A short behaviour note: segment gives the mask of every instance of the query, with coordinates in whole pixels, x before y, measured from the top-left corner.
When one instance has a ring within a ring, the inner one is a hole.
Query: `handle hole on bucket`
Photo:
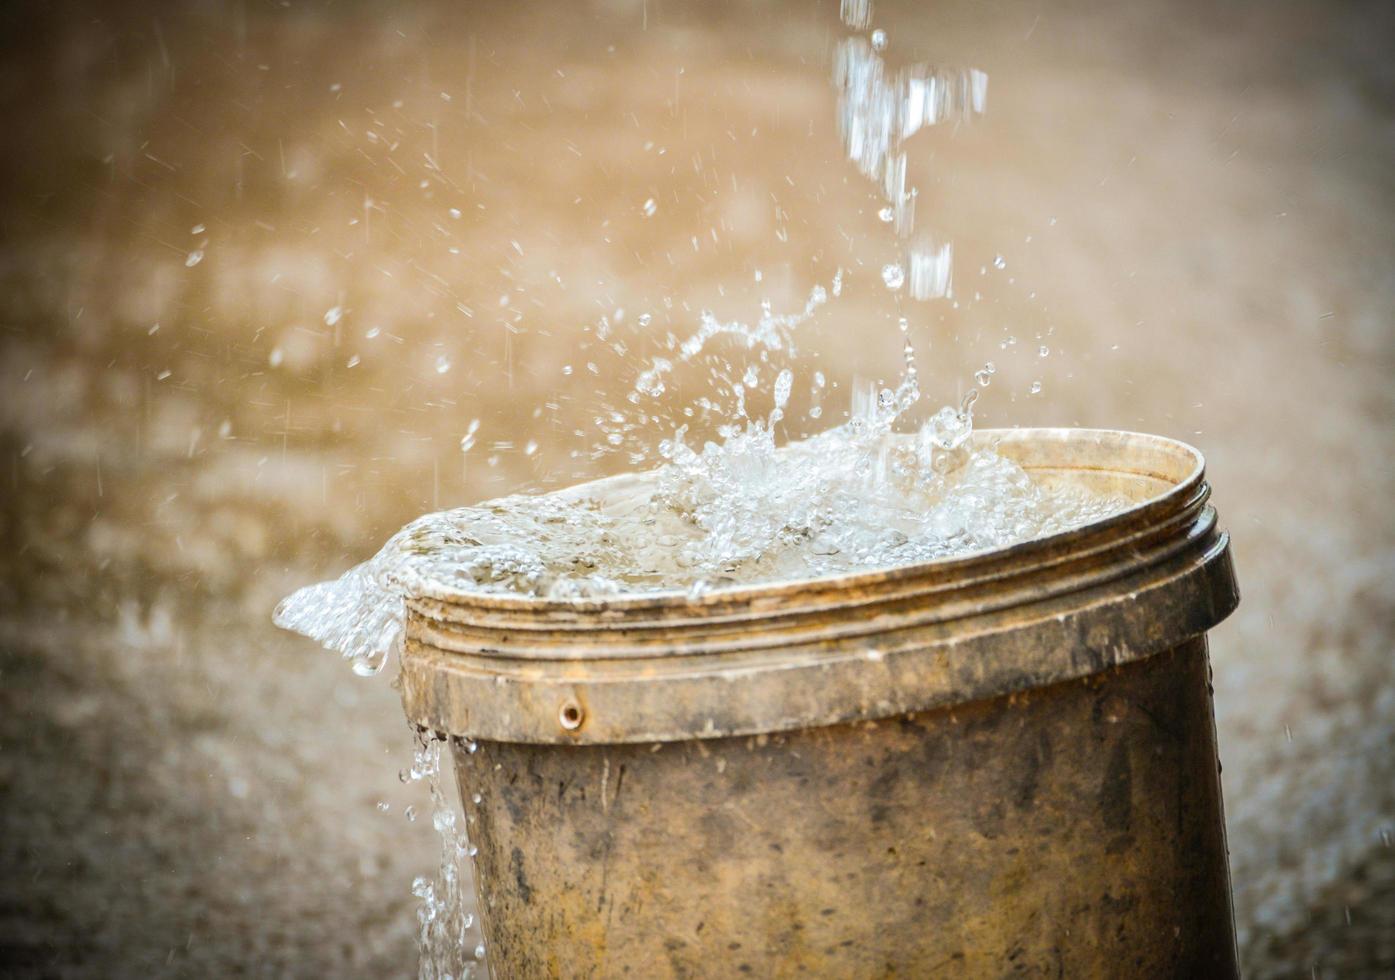
[[[584,711],[575,701],[569,700],[563,703],[559,711],[559,721],[563,729],[573,731],[580,727],[584,719]]]

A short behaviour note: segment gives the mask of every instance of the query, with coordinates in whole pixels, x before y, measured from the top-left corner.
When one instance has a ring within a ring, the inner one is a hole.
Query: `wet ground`
[[[873,195],[840,156],[828,76],[836,3],[609,3],[478,5],[7,6],[0,88],[7,121],[0,282],[0,501],[0,973],[19,976],[400,975],[415,972],[412,877],[433,867],[435,834],[403,811],[425,801],[395,778],[411,752],[393,690],[269,626],[270,607],[291,587],[339,572],[424,509],[621,470],[627,459],[593,454],[596,415],[626,392],[641,358],[710,307],[724,317],[753,316],[762,295],[787,310],[844,266],[848,289],[800,333],[805,354],[838,385],[826,404],[840,410],[852,377],[891,377],[900,359],[894,316],[877,272],[892,256]],[[957,305],[910,309],[927,389],[952,399],[989,358],[999,370],[980,403],[982,424],[1077,424],[1159,431],[1201,446],[1234,544],[1245,602],[1212,640],[1241,956],[1250,976],[1388,976],[1395,967],[1395,519],[1395,386],[1393,18],[1381,4],[1258,3],[1204,6],[1149,4],[879,4],[893,56],[983,67],[992,79],[983,123],[916,137],[920,225],[955,243]],[[602,316],[628,346],[625,356],[595,342]],[[459,452],[470,419],[482,419],[475,449]]]

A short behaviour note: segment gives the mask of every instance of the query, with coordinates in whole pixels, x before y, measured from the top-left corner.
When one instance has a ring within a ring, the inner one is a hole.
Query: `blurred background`
[[[844,34],[835,0],[561,0],[469,3],[200,0],[184,3],[10,3],[0,12],[0,100],[7,148],[0,161],[0,973],[6,976],[414,975],[414,876],[432,871],[438,849],[417,788],[398,782],[412,743],[388,677],[358,679],[334,656],[269,624],[278,597],[369,557],[395,528],[424,511],[624,470],[704,389],[688,377],[618,452],[598,452],[599,427],[670,333],[686,337],[705,308],[726,319],[800,309],[811,288],[845,269],[845,290],[801,328],[789,438],[842,419],[853,378],[895,379],[901,363],[896,307],[879,274],[897,252],[874,190],[844,159],[836,130],[831,51]],[[1395,276],[1395,8],[1383,3],[877,0],[892,66],[919,60],[989,72],[988,109],[981,121],[923,131],[909,145],[919,227],[955,244],[954,301],[906,304],[930,410],[959,396],[986,360],[998,369],[977,407],[979,425],[1084,425],[1162,432],[1203,448],[1245,595],[1239,613],[1213,633],[1214,676],[1241,956],[1250,977],[1389,976],[1395,967]],[[808,418],[814,370],[828,375],[822,420]]]

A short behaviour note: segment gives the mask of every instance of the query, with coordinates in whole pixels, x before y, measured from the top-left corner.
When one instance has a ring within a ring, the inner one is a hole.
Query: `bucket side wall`
[[[923,976],[937,972],[996,977],[1006,968],[1061,975],[1221,976],[1235,973],[1234,941],[1205,639],[1199,637],[1161,654],[1075,681],[999,698],[901,717],[783,734],[647,745],[555,746],[489,742],[455,756],[476,857],[480,901],[495,980],[538,977]]]

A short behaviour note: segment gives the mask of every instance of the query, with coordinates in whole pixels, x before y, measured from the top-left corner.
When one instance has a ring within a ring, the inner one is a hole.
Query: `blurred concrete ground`
[[[839,416],[852,377],[890,377],[900,361],[895,316],[876,271],[893,256],[870,189],[840,157],[828,80],[831,46],[840,35],[835,2],[319,3],[208,2],[178,5],[53,3],[5,6],[0,91],[6,125],[0,265],[0,455],[5,467],[0,557],[0,973],[19,976],[398,975],[414,973],[412,876],[433,867],[434,834],[402,811],[423,801],[394,777],[410,750],[392,689],[269,627],[270,607],[290,587],[340,572],[420,511],[626,468],[625,455],[594,456],[595,416],[627,392],[641,358],[692,327],[699,309],[752,318],[762,297],[787,310],[843,266],[846,293],[800,331],[804,362],[788,433],[800,435],[814,366],[836,383],[823,421]],[[992,79],[981,125],[918,135],[911,161],[921,227],[955,243],[957,303],[908,308],[928,390],[949,401],[986,359],[1000,368],[978,414],[984,424],[1076,424],[1149,430],[1188,439],[1208,453],[1216,503],[1233,533],[1245,603],[1212,639],[1241,954],[1249,976],[1388,976],[1395,967],[1395,539],[1394,500],[1395,16],[1380,3],[1023,3],[878,4],[891,58],[983,67]],[[702,389],[686,376],[655,433]],[[471,418],[483,420],[476,448],[462,458],[459,442]],[[626,353],[597,341],[602,316]]]

